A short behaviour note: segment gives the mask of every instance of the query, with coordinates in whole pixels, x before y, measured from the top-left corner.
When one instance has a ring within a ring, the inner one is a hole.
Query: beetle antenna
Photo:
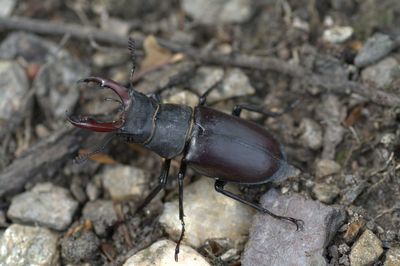
[[[96,145],[92,151],[81,155],[76,156],[74,160],[73,161],[74,163],[79,164],[86,162],[90,157],[103,151],[112,139],[116,136],[115,134],[111,134],[105,139],[104,143],[97,145]]]
[[[128,42],[128,48],[130,52],[132,63],[132,68],[130,78],[130,84],[133,88],[133,79],[136,68],[136,51],[135,53],[136,45],[134,39],[133,40],[130,36]]]

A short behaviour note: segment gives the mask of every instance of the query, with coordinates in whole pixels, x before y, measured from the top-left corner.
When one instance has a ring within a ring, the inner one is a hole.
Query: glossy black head
[[[93,82],[98,84],[102,87],[113,90],[118,96],[122,111],[119,119],[111,122],[99,122],[88,116],[67,116],[68,120],[75,126],[97,132],[112,132],[122,137],[128,141],[138,143],[144,143],[151,137],[153,125],[153,120],[157,107],[157,103],[143,94],[132,89],[128,89],[112,80],[108,80],[96,77],[90,77],[79,81],[82,82]]]

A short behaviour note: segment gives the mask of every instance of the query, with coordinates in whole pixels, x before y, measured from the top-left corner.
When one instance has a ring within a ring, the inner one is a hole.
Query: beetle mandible
[[[193,108],[188,106],[172,104],[164,104],[160,102],[158,97],[149,97],[133,89],[129,89],[111,80],[95,77],[89,77],[79,81],[84,83],[93,82],[105,88],[113,90],[119,97],[123,111],[119,120],[111,122],[99,122],[88,116],[66,116],[74,126],[97,132],[113,132],[127,141],[140,144],[164,158],[158,186],[153,189],[136,210],[140,211],[163,189],[167,182],[171,160],[178,156],[182,156],[178,177],[179,199],[179,217],[182,227],[180,236],[175,251],[175,260],[178,259],[179,248],[185,232],[183,204],[183,182],[187,166],[201,174],[215,179],[215,191],[252,207],[275,218],[289,221],[295,224],[298,231],[303,224],[302,220],[275,214],[258,204],[249,201],[224,189],[227,182],[243,184],[260,184],[285,178],[291,170],[282,147],[276,139],[263,127],[253,122],[240,118],[242,109],[261,113],[265,115],[276,115],[276,113],[271,113],[250,105],[237,105],[229,115],[206,106],[206,97],[216,86],[212,87],[201,96],[198,105]],[[134,41],[129,38],[129,48],[134,59]],[[131,74],[131,81],[134,71],[134,67]]]

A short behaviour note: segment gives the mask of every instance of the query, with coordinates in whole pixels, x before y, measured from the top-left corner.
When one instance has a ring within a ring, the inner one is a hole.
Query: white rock
[[[214,180],[207,178],[203,178],[184,188],[184,208],[186,229],[185,233],[184,242],[193,247],[200,247],[207,239],[220,238],[226,238],[236,244],[244,240],[248,232],[254,212],[252,208],[225,196],[219,193],[214,190]],[[165,204],[163,213],[160,218],[160,222],[172,239],[178,239],[181,231],[181,224],[178,218],[178,201],[176,200]],[[238,193],[233,187],[227,186],[228,190]]]
[[[120,165],[107,168],[101,174],[103,185],[106,191],[108,191],[113,199],[116,200],[137,199],[143,197],[147,192],[147,185],[150,179],[150,173],[138,168],[130,166],[124,166]]]
[[[183,245],[180,246],[180,251],[178,259],[178,262],[175,262],[174,257],[176,244],[169,240],[160,240],[152,245],[148,248],[139,252],[133,256],[128,259],[123,266],[151,266],[155,265],[160,266],[178,265],[187,266],[209,266],[210,264],[199,254],[193,249],[187,246]]]
[[[351,27],[347,26],[335,26],[331,28],[324,31],[323,36],[323,40],[332,43],[340,43],[344,42],[349,39],[352,35],[354,31],[355,30]]]
[[[199,22],[204,24],[227,23],[239,23],[247,21],[251,17],[254,12],[254,7],[253,0],[187,0],[182,0],[182,8],[192,17]]]
[[[15,266],[32,265],[51,266],[59,264],[59,255],[57,247],[58,236],[49,230],[44,228],[18,225],[19,224],[14,224],[7,228],[1,240],[0,238],[0,265],[11,265]]]
[[[37,224],[57,230],[65,230],[72,221],[73,216],[78,207],[78,203],[72,198],[68,190],[54,185],[50,183],[41,183],[43,184],[38,184],[30,191],[25,192],[14,197],[7,213],[7,215],[11,220],[26,223]]]

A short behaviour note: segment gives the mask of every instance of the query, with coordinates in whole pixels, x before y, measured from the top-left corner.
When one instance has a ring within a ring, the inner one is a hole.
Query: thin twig
[[[161,39],[157,39],[160,45],[174,52],[180,52],[202,63],[229,66],[267,71],[273,71],[287,75],[297,79],[309,86],[316,86],[334,93],[353,93],[361,95],[373,102],[380,105],[392,107],[400,106],[400,95],[379,89],[372,86],[362,84],[358,82],[342,79],[344,78],[331,75],[320,75],[312,73],[301,67],[273,57],[264,57],[241,54],[235,54],[205,53],[198,49],[191,47],[181,45]],[[18,17],[0,17],[0,28],[29,31],[42,34],[57,35],[69,34],[73,37],[81,39],[90,39],[98,41],[122,46],[126,46],[128,42],[128,37],[108,32],[95,28],[69,24],[55,23],[33,19]],[[142,48],[143,38],[135,38],[138,48]],[[400,45],[400,36],[395,41],[394,49]]]

